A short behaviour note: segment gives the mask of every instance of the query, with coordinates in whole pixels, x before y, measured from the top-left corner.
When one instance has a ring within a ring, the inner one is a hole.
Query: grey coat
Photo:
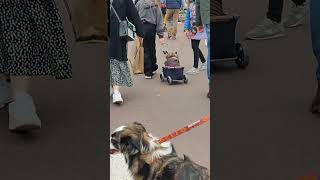
[[[156,25],[156,30],[159,37],[160,38],[162,38],[164,36],[163,27],[163,18],[161,10],[158,4],[155,3],[155,0],[140,0],[136,3],[136,7],[137,9],[142,22],[148,22],[148,23]]]

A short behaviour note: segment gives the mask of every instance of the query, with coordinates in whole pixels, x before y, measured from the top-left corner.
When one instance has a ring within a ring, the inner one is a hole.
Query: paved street
[[[194,76],[188,76],[189,80],[188,84],[169,85],[165,82],[161,82],[159,76],[162,70],[159,68],[154,79],[149,80],[145,79],[143,75],[134,75],[134,87],[130,88],[123,88],[122,93],[125,103],[119,107],[111,103],[110,108],[111,119],[110,126],[112,130],[121,125],[135,121],[140,122],[146,126],[147,130],[156,136],[160,137],[191,123],[201,118],[210,114],[210,101],[206,96],[208,89],[208,84],[206,70]],[[208,123],[193,130],[188,133],[177,138],[172,141],[179,155],[186,154],[190,156],[195,161],[209,168],[210,166],[210,124]],[[192,67],[193,61],[193,52],[191,48],[190,40],[186,39],[184,34],[182,25],[179,25],[179,34],[176,40],[168,40],[169,48],[173,51],[178,51],[180,58],[180,62],[187,70]],[[158,45],[157,51],[158,63],[159,67],[163,65],[165,58]],[[207,51],[204,42],[200,46],[206,57]]]
[[[287,37],[280,39],[255,42],[248,42],[251,60],[249,67],[245,70],[239,70],[231,64],[217,65],[215,72],[214,124],[212,129],[214,140],[213,152],[214,160],[213,165],[216,179],[223,180],[237,179],[254,180],[293,180],[312,171],[320,171],[320,130],[320,118],[307,112],[315,91],[315,59],[312,53],[308,21],[305,26],[287,30]],[[263,1],[248,0],[244,1],[225,1],[226,7],[241,15],[238,31],[239,39],[263,17],[267,6],[267,0]],[[288,5],[285,5],[285,16]]]

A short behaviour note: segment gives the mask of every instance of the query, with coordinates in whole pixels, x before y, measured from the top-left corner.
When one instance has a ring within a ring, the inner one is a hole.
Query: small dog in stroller
[[[177,52],[173,52],[163,51],[164,54],[166,58],[166,60],[163,67],[162,68],[162,74],[160,74],[160,78],[163,83],[166,79],[170,86],[171,85],[174,83],[181,82],[186,83],[189,81],[184,73],[184,67],[181,67],[180,64],[179,57]]]

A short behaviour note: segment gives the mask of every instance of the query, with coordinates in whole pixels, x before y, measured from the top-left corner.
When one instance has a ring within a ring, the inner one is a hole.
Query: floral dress
[[[64,79],[71,78],[72,74],[70,60],[68,53],[66,40],[60,16],[59,16],[57,7],[53,0],[0,0],[0,74],[3,74],[15,76],[53,76],[59,79]]]

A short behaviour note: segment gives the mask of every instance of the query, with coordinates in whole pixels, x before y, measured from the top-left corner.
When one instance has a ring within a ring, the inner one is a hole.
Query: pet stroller
[[[175,83],[188,83],[188,81],[187,77],[184,73],[184,67],[180,66],[163,66],[162,69],[162,73],[160,75],[161,82],[167,81],[169,85],[171,85]],[[166,54],[167,56],[168,52],[167,50],[162,50],[165,56]]]
[[[249,63],[249,57],[247,54],[247,46],[243,43],[235,42],[235,31],[237,23],[240,17],[236,15],[223,15],[221,16],[217,16],[213,17],[211,21],[212,21],[211,25],[212,25],[213,36],[212,40],[213,52],[211,59],[211,63],[234,61],[239,68],[246,68]]]

